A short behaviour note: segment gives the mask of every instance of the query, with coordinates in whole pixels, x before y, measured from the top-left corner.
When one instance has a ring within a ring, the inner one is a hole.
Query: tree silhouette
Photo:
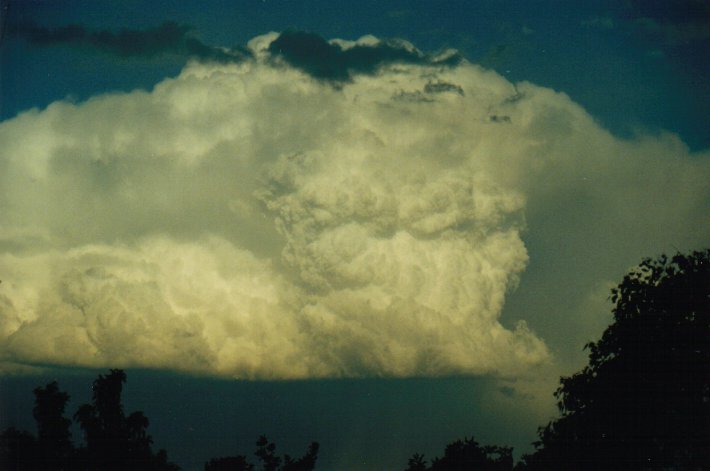
[[[71,421],[63,416],[70,395],[60,391],[56,381],[34,390],[35,402],[33,413],[37,426],[37,439],[31,434],[11,427],[0,433],[0,470],[31,471],[178,471],[178,466],[168,462],[166,453],[163,449],[155,453],[151,450],[152,439],[146,432],[149,422],[142,412],[135,412],[125,417],[120,395],[127,375],[121,370],[111,370],[107,376],[101,375],[94,381],[92,403],[81,406],[74,416],[85,434],[85,446],[76,449],[72,443],[70,431]]]
[[[71,469],[71,463],[74,452],[70,430],[71,421],[63,416],[70,395],[60,391],[56,381],[45,386],[34,389],[35,403],[33,414],[37,428],[37,438],[26,432],[11,428],[4,431],[0,436],[0,469],[25,470],[63,471]]]
[[[278,471],[281,460],[282,459],[275,454],[275,443],[270,443],[266,437],[262,435],[258,439],[256,444],[257,448],[255,454],[262,462],[262,471]]]
[[[254,466],[248,462],[245,456],[239,454],[239,456],[216,458],[212,459],[205,464],[204,471],[254,471]]]
[[[416,453],[408,460],[408,466],[405,471],[427,471],[427,465],[424,459],[424,455]]]
[[[309,449],[303,457],[295,459],[287,455],[281,457],[276,454],[276,445],[268,440],[267,437],[262,435],[257,441],[255,454],[261,464],[260,471],[311,471],[315,468],[319,447],[318,442],[313,442],[309,445]],[[255,466],[247,461],[246,457],[242,455],[218,458],[212,459],[205,464],[204,471],[255,471]]]
[[[113,368],[108,375],[99,375],[93,384],[92,402],[81,406],[74,416],[84,433],[86,446],[79,451],[80,460],[87,463],[87,470],[108,471],[134,470],[139,471],[169,471],[179,469],[176,465],[167,462],[166,454],[162,450],[156,454],[151,451],[152,439],[147,433],[149,419],[140,411],[133,412],[126,418],[121,400],[123,385],[126,381],[125,371]]]
[[[45,463],[47,469],[67,469],[74,449],[71,439],[70,425],[71,421],[63,416],[69,398],[68,394],[59,390],[58,383],[55,381],[50,383],[43,388],[39,387],[34,390],[35,398],[35,406],[32,412],[37,425],[38,443],[38,454]]]
[[[37,441],[34,436],[28,432],[19,430],[11,426],[0,434],[0,469],[4,470],[23,471],[38,471],[42,469],[40,460],[38,460],[38,450]]]
[[[614,323],[606,329],[600,340],[588,344],[590,365],[570,377],[561,377],[561,385],[555,394],[561,416],[540,429],[535,453],[523,458],[527,469],[564,470],[691,470],[710,469],[710,250],[683,255],[644,260],[637,269],[632,270],[612,292]]]
[[[433,459],[431,466],[427,467],[423,455],[415,454],[409,459],[408,466],[404,471],[511,471],[513,467],[512,448],[497,446],[482,446],[472,438],[462,440],[457,440],[447,445],[443,457]]]
[[[303,457],[296,459],[292,458],[288,455],[285,455],[284,460],[284,464],[281,468],[281,471],[312,471],[315,467],[319,449],[319,444],[316,442],[312,442],[309,446],[308,450]]]
[[[93,382],[91,403],[81,405],[73,417],[83,431],[85,442],[83,446],[75,448],[71,441],[70,427],[71,421],[63,416],[70,395],[60,390],[56,381],[35,389],[35,405],[33,412],[38,432],[37,438],[30,433],[11,427],[0,433],[0,471],[179,471],[179,467],[168,461],[166,450],[151,451],[152,439],[147,432],[149,420],[142,412],[138,411],[125,415],[121,398],[126,375],[122,369],[111,369],[107,375],[101,375]],[[299,458],[293,458],[288,455],[280,456],[276,455],[276,446],[262,435],[256,443],[255,453],[261,465],[260,471],[312,471],[315,467],[319,449],[318,442],[311,443],[305,455]],[[243,456],[214,458],[205,464],[205,471],[254,471],[255,467]]]

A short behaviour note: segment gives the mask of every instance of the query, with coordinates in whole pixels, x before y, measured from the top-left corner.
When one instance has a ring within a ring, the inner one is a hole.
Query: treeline
[[[147,434],[148,418],[140,411],[125,415],[121,400],[122,389],[127,377],[124,371],[115,369],[106,375],[99,375],[93,384],[92,403],[81,405],[73,417],[84,433],[84,445],[77,447],[71,441],[71,421],[63,416],[70,396],[59,389],[57,381],[34,390],[35,402],[33,413],[37,428],[37,436],[12,428],[5,430],[0,437],[0,469],[22,471],[58,470],[67,471],[121,471],[131,469],[138,471],[178,471],[178,467],[168,461],[165,450],[153,451],[152,438]]]
[[[153,439],[147,432],[150,420],[140,411],[125,415],[121,398],[126,376],[125,371],[113,368],[108,374],[99,376],[93,383],[91,403],[80,406],[73,417],[83,432],[84,442],[81,446],[75,446],[71,440],[71,421],[64,416],[69,395],[59,389],[56,381],[34,390],[35,402],[33,413],[37,429],[37,436],[11,427],[0,433],[0,471],[179,471],[180,467],[169,461],[165,450],[153,451]],[[315,466],[319,447],[318,443],[312,443],[304,456],[300,458],[293,458],[288,455],[280,456],[276,455],[276,446],[262,435],[256,443],[255,455],[263,471],[312,471]],[[255,471],[256,467],[243,455],[210,459],[204,466],[204,471]]]
[[[443,455],[428,461],[422,454],[413,454],[404,471],[589,471],[612,470],[651,471],[669,470],[686,471],[710,470],[710,249],[685,255],[644,260],[638,268],[631,271],[611,293],[614,320],[598,341],[587,344],[590,364],[571,377],[562,377],[555,395],[560,416],[539,429],[534,452],[524,456],[515,465],[511,447],[480,444],[471,437],[446,445]],[[37,426],[37,436],[11,428],[0,433],[0,470],[123,471],[172,471],[180,469],[168,460],[165,450],[153,451],[151,437],[147,434],[148,420],[141,411],[124,415],[120,394],[127,377],[122,370],[112,370],[94,380],[92,402],[81,406],[74,416],[84,435],[84,444],[77,448],[70,440],[70,420],[63,417],[69,395],[60,391],[56,382],[34,390],[35,402],[33,413]],[[315,468],[319,447],[314,441],[303,457],[277,456],[274,444],[261,436],[256,444],[257,463],[262,471],[309,471]],[[213,459],[204,464],[205,471],[255,471],[257,467],[241,455]]]

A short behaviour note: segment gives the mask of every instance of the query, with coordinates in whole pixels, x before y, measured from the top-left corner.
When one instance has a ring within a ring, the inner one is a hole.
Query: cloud
[[[31,23],[26,23],[19,26],[15,34],[36,45],[49,46],[64,44],[74,46],[88,46],[104,52],[122,57],[152,57],[169,54],[225,63],[245,60],[249,55],[248,50],[241,48],[219,48],[207,45],[191,35],[191,27],[171,22],[166,22],[159,26],[143,30],[124,29],[116,33],[108,30],[92,31],[81,25],[71,25],[55,28],[47,28]]]
[[[710,37],[710,4],[705,0],[681,0],[673,2],[665,2],[657,0],[643,2],[636,0],[629,3],[628,15],[640,30],[652,36],[660,39],[665,44],[671,46],[682,46],[693,45],[697,47],[699,42],[706,42]]]
[[[330,86],[330,80],[310,80],[311,72],[274,51],[283,35],[262,35],[249,43],[254,60],[226,64],[190,62],[177,78],[166,79],[150,91],[101,95],[82,103],[57,102],[0,123],[0,358],[6,371],[29,365],[144,366],[243,378],[405,376],[492,374],[509,379],[534,375],[538,366],[549,367],[551,350],[523,319],[539,322],[554,314],[533,310],[503,324],[504,305],[532,257],[551,268],[536,279],[544,282],[539,299],[557,299],[572,294],[586,307],[589,293],[549,284],[547,274],[561,270],[570,279],[595,280],[597,288],[612,267],[638,261],[632,258],[638,250],[656,249],[672,240],[677,245],[708,242],[709,155],[693,154],[674,135],[642,136],[622,141],[600,128],[588,114],[564,95],[525,82],[513,85],[495,73],[463,61],[455,65],[432,60],[390,60],[376,54],[362,62],[339,58],[332,70],[348,70],[339,87]],[[360,46],[380,51],[390,45],[368,36],[356,42],[334,41],[337,56]],[[344,72],[316,73],[316,78],[342,78]],[[582,260],[565,259],[574,248]],[[413,49],[410,57],[428,57]],[[538,251],[529,253],[526,240]]]
[[[680,23],[676,23],[665,21],[658,21],[657,19],[646,17],[642,17],[635,20],[635,24],[643,31],[651,35],[656,36],[661,38],[664,44],[673,46],[682,45],[686,45],[710,39],[710,20],[691,20]]]
[[[356,43],[341,41],[329,42],[317,34],[300,31],[287,31],[282,33],[269,44],[269,51],[272,55],[281,57],[291,66],[296,67],[319,79],[339,81],[349,80],[353,74],[373,74],[383,65],[399,63],[406,64],[453,66],[461,61],[461,56],[456,51],[448,51],[438,56],[423,53],[405,41],[399,40],[382,41],[367,37]]]

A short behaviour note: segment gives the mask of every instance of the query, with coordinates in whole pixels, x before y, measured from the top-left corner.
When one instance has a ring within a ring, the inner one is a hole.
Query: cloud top
[[[336,41],[329,42],[317,34],[300,31],[287,31],[282,33],[269,44],[269,52],[273,55],[282,57],[289,65],[296,67],[319,79],[338,81],[350,80],[353,74],[374,74],[381,65],[399,63],[406,64],[454,66],[461,62],[462,57],[454,50],[437,57],[423,53],[404,41],[398,40],[379,41],[373,38],[367,38],[355,43]]]
[[[300,69],[315,78],[332,82],[347,81],[355,74],[374,74],[381,65],[400,63],[407,64],[455,66],[463,59],[458,52],[452,50],[436,55],[423,53],[404,40],[379,40],[373,37],[365,37],[356,42],[337,40],[329,41],[314,33],[296,30],[289,30],[275,36],[269,35],[268,51],[276,63],[278,58],[290,66]],[[227,63],[237,63],[253,58],[252,50],[243,47],[225,48],[210,46],[197,39],[189,26],[167,21],[157,27],[140,30],[132,29],[123,29],[117,32],[106,30],[95,31],[78,24],[49,28],[28,22],[20,25],[12,33],[38,46],[68,45],[78,47],[89,47],[110,54],[125,58],[170,55],[210,62]]]
[[[639,232],[658,233],[635,213],[662,187],[666,196],[651,207],[651,218],[665,218],[671,231],[686,229],[692,220],[701,235],[709,222],[697,219],[707,207],[708,155],[690,157],[682,143],[668,136],[629,142],[615,139],[565,96],[527,83],[513,85],[494,73],[463,61],[457,64],[430,59],[416,51],[381,54],[398,60],[355,60],[345,54],[362,46],[381,53],[391,47],[369,36],[356,42],[307,39],[335,56],[335,64],[313,81],[274,44],[289,45],[283,35],[269,34],[249,43],[252,59],[236,63],[190,62],[178,77],[160,82],[153,90],[98,96],[79,104],[58,102],[41,111],[30,111],[0,124],[0,280],[0,358],[6,371],[25,366],[60,365],[165,368],[243,378],[287,378],[496,374],[505,377],[524,376],[551,359],[547,345],[522,321],[506,328],[500,320],[507,294],[514,289],[530,258],[523,242],[526,228],[548,217],[547,227],[577,243],[580,229],[571,215],[602,218],[591,231],[604,231],[621,221]]]

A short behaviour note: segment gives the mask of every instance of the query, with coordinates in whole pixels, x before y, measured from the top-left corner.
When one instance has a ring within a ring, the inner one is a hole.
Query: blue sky
[[[208,457],[248,451],[262,432],[295,455],[311,440],[321,441],[320,469],[399,469],[415,451],[433,457],[448,441],[473,435],[481,442],[515,446],[517,453],[529,450],[537,428],[555,413],[552,393],[560,376],[584,365],[583,344],[597,337],[609,321],[608,290],[642,257],[704,247],[709,243],[710,103],[710,5],[704,0],[567,2],[559,1],[369,1],[117,2],[4,0],[0,52],[0,213],[0,318],[5,326],[0,333],[0,427],[15,424],[31,428],[31,388],[56,377],[72,396],[72,407],[88,399],[88,386],[95,374],[113,366],[128,368],[127,408],[145,410],[156,443],[187,470],[198,469]],[[312,74],[315,66],[342,74],[329,77]],[[447,50],[457,50],[464,61],[454,62]]]

